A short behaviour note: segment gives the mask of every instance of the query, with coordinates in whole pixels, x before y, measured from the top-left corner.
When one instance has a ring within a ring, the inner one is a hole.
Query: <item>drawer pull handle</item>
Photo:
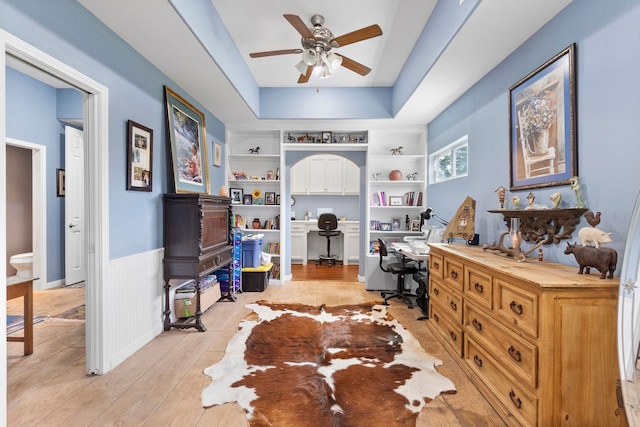
[[[522,315],[523,311],[523,307],[521,304],[517,304],[514,300],[510,303],[510,307],[513,312],[519,315]]]
[[[510,346],[508,350],[509,355],[516,361],[519,362],[523,361],[522,360],[521,353],[512,346]]]
[[[482,367],[483,363],[482,359],[477,356],[479,355],[474,355],[474,357],[473,359],[476,364],[478,367]]]
[[[478,331],[481,331],[482,329],[482,324],[477,319],[473,319],[472,324]]]
[[[454,269],[450,274],[453,279],[457,279],[458,275],[458,274]]]
[[[440,267],[438,262],[436,261],[433,262],[433,266],[435,269],[439,269],[439,267]]]
[[[433,292],[435,295],[439,295],[439,291],[438,288],[434,288]]]
[[[484,287],[483,289],[483,285],[477,282],[476,282],[474,286],[475,290],[480,293],[483,293]]]
[[[450,335],[452,339],[454,342],[457,341],[457,335],[453,332],[455,331],[450,331]]]
[[[512,389],[509,394],[509,396],[511,400],[518,409],[521,409],[522,405],[522,402],[520,398],[516,396],[515,392]]]
[[[451,301],[450,304],[451,308],[455,311],[457,311],[457,304],[453,301]]]
[[[434,314],[433,317],[436,322],[439,322],[439,316],[436,314]]]

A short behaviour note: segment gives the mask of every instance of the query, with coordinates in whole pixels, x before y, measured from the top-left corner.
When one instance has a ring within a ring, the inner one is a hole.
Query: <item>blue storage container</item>
[[[261,263],[261,255],[263,239],[259,238],[260,239],[247,239],[242,241],[242,267],[245,268],[247,267],[252,268],[260,267]]]

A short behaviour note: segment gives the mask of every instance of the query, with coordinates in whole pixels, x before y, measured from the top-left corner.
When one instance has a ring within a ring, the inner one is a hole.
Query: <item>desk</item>
[[[29,355],[33,353],[33,281],[38,278],[12,276],[7,279],[7,301],[24,296],[24,332],[22,337],[11,336],[7,336],[7,342],[24,342],[24,355]]]
[[[413,252],[409,243],[399,242],[391,242],[391,248],[406,257],[414,260],[420,263],[423,261],[428,261],[429,257],[429,253],[417,253]]]
[[[309,254],[320,253],[326,253],[326,238],[317,236],[319,229],[317,223],[317,219],[313,220],[292,220],[290,228],[291,234],[291,258],[292,262],[301,260],[303,265],[307,265]],[[338,259],[343,261],[344,265],[359,263],[359,240],[360,236],[359,221],[338,221],[338,226],[337,230],[342,232],[342,234],[333,238],[331,243],[332,253],[338,255]],[[309,243],[318,249],[309,251]],[[316,236],[309,237],[313,232]]]

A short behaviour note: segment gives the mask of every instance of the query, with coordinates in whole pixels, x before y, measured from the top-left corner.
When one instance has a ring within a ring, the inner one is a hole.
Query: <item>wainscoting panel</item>
[[[104,285],[108,301],[104,306],[106,311],[105,318],[105,351],[111,369],[119,364],[161,333],[163,329],[163,312],[164,306],[162,265],[164,253],[164,248],[110,261],[110,283]]]

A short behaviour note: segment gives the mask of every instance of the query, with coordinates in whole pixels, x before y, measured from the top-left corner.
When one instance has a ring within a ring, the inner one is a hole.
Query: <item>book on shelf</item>
[[[423,198],[422,192],[418,192],[412,191],[414,192],[408,192],[404,194],[403,198],[403,202],[405,206],[421,206],[422,204],[422,196]]]

